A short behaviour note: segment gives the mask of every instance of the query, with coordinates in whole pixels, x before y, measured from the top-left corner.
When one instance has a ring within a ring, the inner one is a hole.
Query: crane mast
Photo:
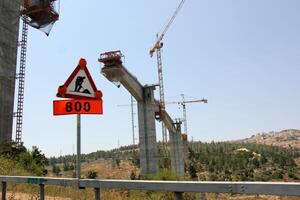
[[[165,106],[164,91],[163,77],[162,66],[161,49],[162,45],[160,44],[159,43],[160,47],[157,50],[157,63],[158,71],[159,87],[160,101],[160,105],[162,110],[165,110]],[[166,128],[162,122],[162,132],[163,142],[166,143],[167,141],[167,132]]]
[[[181,1],[179,5],[175,11],[171,18],[167,24],[164,28],[163,33],[162,31],[161,35],[157,35],[157,39],[153,48],[152,47],[149,52],[151,58],[156,51],[157,57],[157,62],[158,74],[159,86],[160,102],[161,110],[165,110],[164,88],[163,79],[163,74],[162,67],[163,69],[162,62],[162,58],[161,54],[162,54],[161,50],[163,46],[162,40],[178,14],[180,10],[185,2],[185,0],[181,0]],[[167,131],[165,126],[162,122],[162,131],[163,143],[166,143],[167,141]]]
[[[182,105],[183,111],[183,117],[184,129],[184,133],[187,134],[187,121],[186,110],[186,106],[185,102],[184,104],[185,100],[184,94],[181,94],[182,98],[182,103],[183,101]]]

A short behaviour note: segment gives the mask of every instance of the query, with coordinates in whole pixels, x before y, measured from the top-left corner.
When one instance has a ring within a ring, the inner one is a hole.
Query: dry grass
[[[9,192],[7,194],[7,199],[10,200],[38,200],[39,198],[38,194],[19,193],[15,193]],[[45,199],[46,200],[71,200],[71,198],[57,197],[46,196]]]
[[[100,161],[93,161],[95,162],[85,163],[82,166],[82,175],[87,174],[88,171],[96,171],[98,174],[98,178],[107,179],[130,179],[130,174],[133,170],[134,171],[138,174],[140,173],[139,169],[136,169],[130,162],[124,161],[121,162],[119,167],[112,167],[112,164],[110,163],[104,163]]]
[[[279,196],[261,195],[237,195],[219,194],[206,194],[207,200],[300,200],[300,197],[295,197]]]
[[[130,162],[121,162],[119,167],[112,167],[112,163],[103,160],[99,160],[91,162],[82,164],[82,174],[85,175],[89,171],[96,171],[98,174],[98,178],[105,179],[129,179],[131,171],[135,170],[138,175],[140,170],[132,166]],[[173,193],[138,191],[116,190],[105,190],[101,190],[101,199],[108,200],[137,200],[141,199],[146,200],[173,200],[174,198]],[[94,199],[94,190],[90,188],[80,190],[73,188],[67,187],[47,186],[45,187],[46,195],[46,200],[87,200]],[[9,185],[9,192],[7,196],[9,200],[38,200],[38,193],[39,189],[37,186],[19,185]],[[210,200],[300,200],[300,197],[284,197],[260,195],[254,195],[250,196],[240,195],[216,194],[205,194],[205,199]],[[184,194],[185,200],[192,200],[199,199],[200,194],[194,194],[190,193],[188,194]],[[62,172],[62,177],[71,177],[73,172]]]

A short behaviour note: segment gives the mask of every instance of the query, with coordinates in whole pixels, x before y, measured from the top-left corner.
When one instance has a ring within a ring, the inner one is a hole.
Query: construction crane
[[[18,81],[17,109],[17,111],[13,114],[16,118],[16,134],[15,141],[18,145],[22,145],[22,138],[23,116],[24,101],[25,79],[26,58],[27,52],[28,27],[28,25],[41,30],[48,35],[55,21],[57,21],[59,16],[58,12],[55,9],[54,3],[59,0],[38,1],[40,0],[30,1],[26,0],[22,0],[20,15],[23,21],[22,26],[22,30],[21,41],[19,42],[20,48],[20,56],[19,73],[15,76]],[[48,29],[45,28],[48,27]]]
[[[184,134],[188,135],[187,134],[188,130],[187,129],[187,113],[186,104],[193,103],[200,103],[200,102],[204,103],[208,103],[208,100],[203,98],[204,99],[189,100],[185,100],[184,94],[181,94],[182,98],[182,101],[168,102],[165,103],[168,104],[178,104],[182,106],[183,114],[183,121],[182,119],[184,126]]]
[[[188,130],[187,129],[187,111],[186,104],[195,103],[208,103],[208,100],[203,98],[201,99],[189,100],[185,100],[185,98],[184,94],[181,94],[182,100],[180,101],[165,102],[165,104],[178,104],[182,106],[183,114],[182,120],[178,119],[176,119],[174,120],[181,121],[182,121],[184,126],[184,130],[183,134],[187,135]],[[134,117],[133,106],[138,104],[135,103],[137,102],[131,101],[131,104],[121,104],[116,106],[121,107],[126,106],[131,106],[131,112],[132,118],[133,124],[132,122],[133,136],[134,134]]]
[[[156,51],[157,57],[158,76],[159,82],[159,88],[160,100],[160,104],[161,108],[159,109],[165,110],[164,90],[163,77],[162,65],[162,61],[161,50],[163,46],[163,42],[162,41],[165,35],[174,21],[175,19],[182,7],[185,2],[185,0],[181,0],[180,4],[179,5],[175,11],[171,18],[167,24],[164,28],[162,33],[159,36],[157,33],[157,39],[153,47],[153,48],[150,49],[150,57],[153,57],[153,55]],[[167,134],[166,129],[163,123],[162,124],[162,131],[163,143],[166,143],[167,141]]]

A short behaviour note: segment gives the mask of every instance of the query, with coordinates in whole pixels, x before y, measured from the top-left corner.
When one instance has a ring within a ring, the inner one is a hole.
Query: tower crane
[[[161,50],[163,46],[163,42],[162,41],[165,35],[174,21],[176,17],[181,9],[186,0],[181,0],[181,1],[178,6],[171,18],[167,24],[164,28],[162,33],[159,36],[157,33],[157,39],[153,47],[153,48],[150,49],[149,54],[150,52],[150,57],[153,57],[153,55],[156,51],[157,57],[158,77],[159,81],[159,85],[160,103],[161,109],[164,110],[165,108],[164,91],[163,76],[162,67],[162,63]],[[167,141],[167,136],[166,129],[163,123],[162,124],[162,132],[163,142],[166,143]]]
[[[178,104],[182,106],[183,114],[182,123],[183,121],[184,127],[184,134],[188,135],[187,134],[187,113],[186,104],[195,103],[208,103],[208,100],[204,98],[200,99],[190,100],[186,100],[184,94],[181,94],[182,100],[180,101],[165,102],[165,104]],[[131,101],[131,104],[124,104],[116,105],[120,107],[127,106],[131,106],[132,121],[133,119],[134,121],[133,114],[134,116],[133,109],[133,105],[138,105],[135,102]],[[134,122],[132,126],[134,130]],[[134,134],[134,131],[133,132]]]
[[[204,103],[208,103],[208,100],[203,98],[204,99],[189,100],[185,100],[184,94],[181,94],[182,97],[182,101],[168,102],[165,103],[168,104],[178,104],[182,106],[183,114],[183,118],[184,130],[184,134],[188,135],[187,134],[187,123],[186,104],[193,103],[200,103],[200,102]]]

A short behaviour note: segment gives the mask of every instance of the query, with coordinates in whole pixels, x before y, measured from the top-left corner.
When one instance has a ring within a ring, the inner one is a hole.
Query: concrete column
[[[138,101],[138,112],[139,134],[140,160],[141,170],[141,174],[154,174],[158,172],[157,153],[156,135],[155,122],[154,91],[155,87],[153,86],[143,87],[143,95],[144,97],[142,101]]]
[[[188,139],[186,134],[182,134],[181,136],[182,140],[183,150],[184,162],[187,163],[188,159],[188,142],[187,138]]]
[[[19,16],[20,2],[17,0],[1,0],[0,3],[0,143],[12,139],[13,112],[14,101],[15,85],[16,68],[17,56],[17,50],[19,27]]]
[[[171,165],[171,169],[179,176],[184,176],[184,159],[183,146],[181,138],[181,131],[180,124],[178,123],[176,123],[177,131],[175,132],[170,132],[169,136],[170,148]]]

